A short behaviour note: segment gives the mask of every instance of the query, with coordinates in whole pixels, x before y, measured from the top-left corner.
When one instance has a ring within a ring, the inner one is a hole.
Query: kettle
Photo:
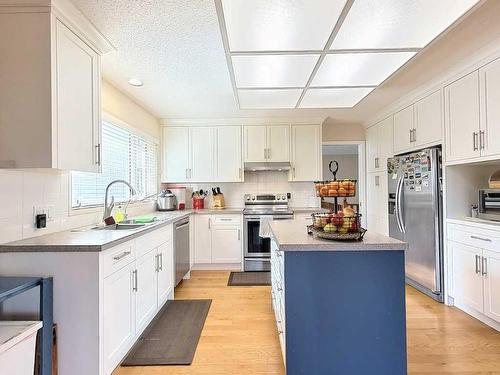
[[[157,198],[157,210],[160,211],[172,211],[177,209],[177,199],[175,195],[171,192],[172,191],[167,189],[161,191]]]

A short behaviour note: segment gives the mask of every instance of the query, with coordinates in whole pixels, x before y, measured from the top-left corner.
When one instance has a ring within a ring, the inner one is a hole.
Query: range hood
[[[288,171],[292,168],[289,162],[245,162],[244,165],[244,170],[247,171]]]

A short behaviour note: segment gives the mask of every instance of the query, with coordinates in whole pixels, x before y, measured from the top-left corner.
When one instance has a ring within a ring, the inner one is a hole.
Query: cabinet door
[[[389,232],[388,203],[388,180],[386,172],[381,172],[377,174],[379,180],[375,182],[378,183],[377,190],[377,199],[378,203],[377,212],[378,232],[384,235],[388,236]]]
[[[404,151],[414,146],[413,139],[411,136],[412,132],[415,127],[414,118],[414,106],[412,105],[398,112],[394,116],[394,151],[397,153]]]
[[[442,141],[442,123],[443,115],[442,94],[440,90],[422,99],[415,104],[415,108],[416,132],[415,137],[417,145],[425,145]]]
[[[99,98],[100,94],[99,55],[63,24],[57,19],[56,58],[56,96],[57,114],[56,118],[57,150],[57,168],[67,170],[74,170],[92,172],[99,172],[100,159],[97,155],[101,150],[95,146],[99,145],[101,124],[100,120],[101,112]]]
[[[482,271],[484,276],[484,313],[491,318],[500,323],[500,253],[484,250],[483,251],[483,267]]]
[[[131,263],[103,280],[103,323],[104,369],[106,374],[110,374],[116,367],[133,344],[135,336],[135,300],[136,294],[133,290],[133,272],[135,268],[135,263]]]
[[[379,160],[377,160],[378,156],[378,141],[379,129],[378,125],[370,126],[366,131],[366,151],[367,157],[366,155],[367,172],[374,172],[378,170],[377,165],[380,165]]]
[[[322,159],[321,154],[321,141],[320,126],[300,125],[292,126],[292,160],[291,181],[316,181],[321,180]]]
[[[453,83],[445,88],[445,116],[447,160],[452,161],[474,158],[480,156],[479,146],[477,141],[480,125],[479,92],[479,75],[477,70]]]
[[[214,133],[215,129],[210,127],[190,128],[190,152],[191,158],[190,163],[191,167],[189,175],[190,181],[197,182],[210,182],[214,180],[215,160],[215,138]]]
[[[453,284],[454,298],[459,302],[480,312],[483,312],[483,278],[480,271],[480,258],[482,254],[481,249],[454,242],[450,242],[450,246],[452,253],[453,265]]]
[[[244,162],[257,162],[266,161],[267,138],[267,130],[266,126],[244,126]]]
[[[484,114],[484,119],[481,130],[482,132],[483,144],[482,155],[495,155],[500,154],[500,106],[497,104],[500,103],[500,59],[497,59],[480,70],[482,87],[482,109]]]
[[[267,131],[267,149],[268,147],[267,157],[268,161],[275,162],[286,162],[290,161],[290,127],[287,125],[282,125],[278,126],[268,126]]]
[[[212,231],[212,263],[240,263],[242,258],[241,237],[241,231],[240,227],[214,227]]]
[[[241,144],[242,146],[241,135],[241,127],[237,126],[226,126],[224,127],[217,127],[216,132],[216,181],[221,182],[236,182],[243,181],[242,159]]]
[[[189,158],[189,128],[185,127],[165,127],[163,130],[163,182],[185,182],[188,180]]]
[[[378,123],[379,130],[378,135],[378,164],[377,162],[378,167],[377,170],[383,171],[387,170],[387,159],[393,157],[394,153],[393,136],[394,138],[394,127],[393,118],[392,116]]]
[[[156,257],[157,251],[154,249],[136,260],[136,330],[139,334],[145,328],[155,314],[157,307],[157,290]]]
[[[157,263],[158,274],[157,275],[158,299],[157,304],[160,308],[167,300],[169,295],[173,288],[174,281],[173,266],[173,246],[172,241],[169,241],[159,246],[157,256],[158,256]]]
[[[212,262],[211,233],[211,215],[195,215],[194,246],[195,259],[195,263],[208,264]]]

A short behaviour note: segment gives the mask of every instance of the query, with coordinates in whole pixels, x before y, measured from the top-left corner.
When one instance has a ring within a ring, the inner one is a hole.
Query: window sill
[[[102,215],[104,208],[103,203],[102,205],[86,207],[78,208],[70,207],[69,212],[69,216],[87,215],[90,214],[101,213]],[[145,207],[154,205],[154,200],[148,200],[144,201],[136,202],[128,204],[127,211],[133,209],[137,209]],[[125,206],[126,202],[115,203],[115,208],[120,205]]]

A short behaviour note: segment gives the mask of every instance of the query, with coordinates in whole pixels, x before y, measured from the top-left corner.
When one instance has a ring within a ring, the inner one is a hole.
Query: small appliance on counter
[[[213,208],[220,209],[224,209],[225,207],[225,203],[224,196],[219,187],[215,187],[217,188],[212,188],[212,192]]]
[[[175,195],[173,194],[171,190],[166,189],[161,191],[157,198],[157,210],[160,211],[172,211],[177,209],[177,199]]]
[[[172,193],[176,196],[179,210],[184,210],[186,207],[186,187],[184,186],[180,186],[174,185],[176,186],[168,186]]]
[[[485,220],[500,221],[500,189],[480,189],[479,192],[478,213],[477,217]]]
[[[202,189],[198,191],[194,191],[192,194],[192,205],[193,209],[204,209],[204,203],[205,199],[209,192]]]

